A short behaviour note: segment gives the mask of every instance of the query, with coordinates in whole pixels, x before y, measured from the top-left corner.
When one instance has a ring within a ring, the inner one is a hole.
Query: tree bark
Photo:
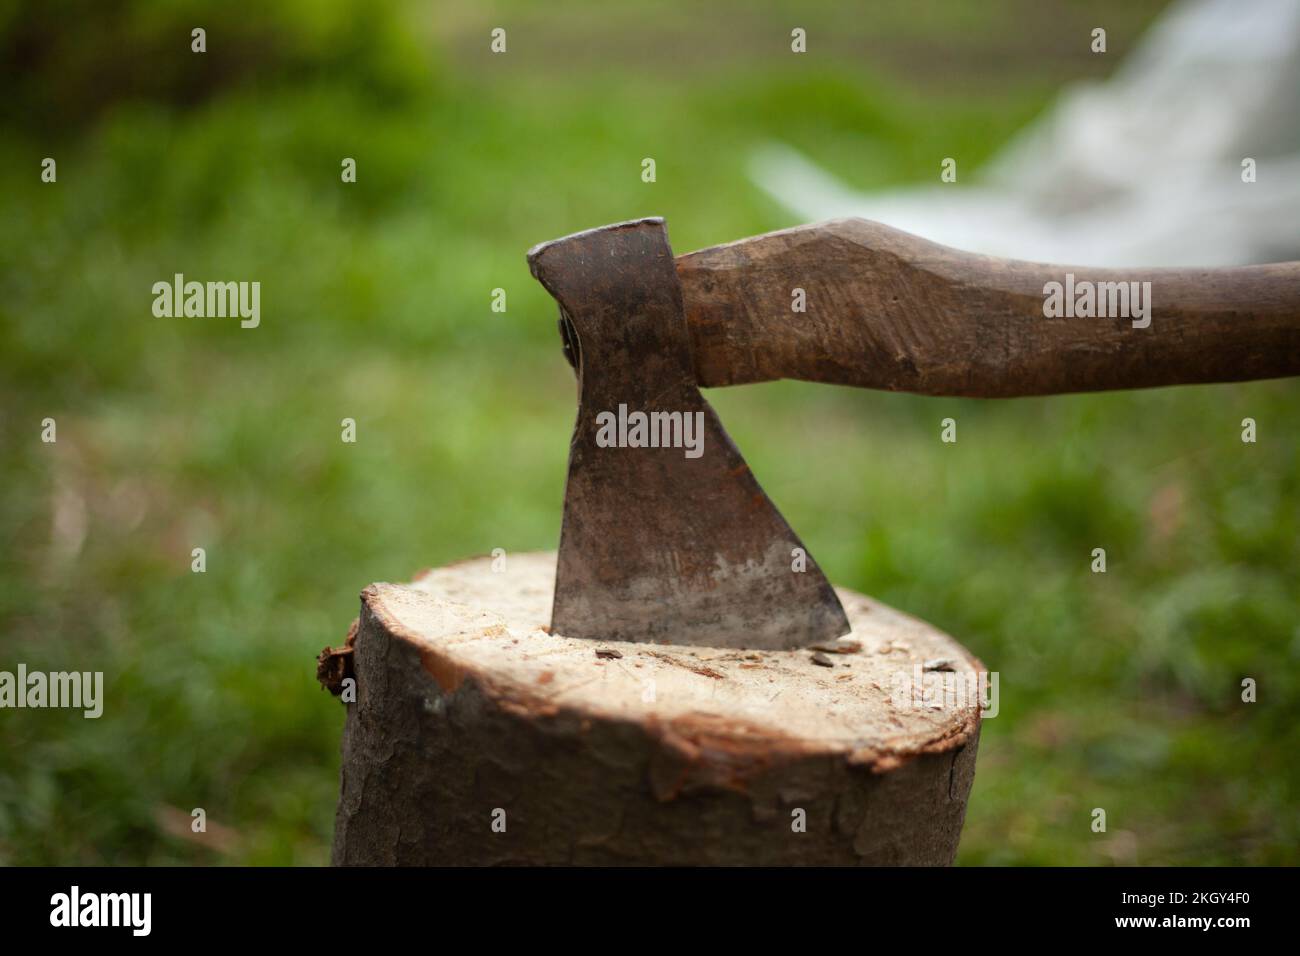
[[[348,648],[322,654],[322,682],[346,694],[346,678],[355,677],[355,703],[349,703],[343,739],[342,782],[332,859],[336,865],[634,864],[949,864],[955,855],[973,775],[980,723],[979,702],[972,693],[921,702],[900,691],[911,680],[970,682],[983,666],[946,634],[861,595],[839,589],[854,632],[827,650],[755,651],[578,640],[546,633],[555,569],[555,554],[510,555],[496,573],[490,558],[476,559],[426,573],[410,585],[375,584],[367,588]]]

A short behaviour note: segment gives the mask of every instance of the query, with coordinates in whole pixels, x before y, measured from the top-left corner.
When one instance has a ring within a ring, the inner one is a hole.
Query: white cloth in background
[[[804,221],[859,215],[964,250],[1053,263],[1101,266],[1213,266],[1300,259],[1300,0],[1187,0],[1166,10],[1109,81],[1069,86],[1054,106],[967,181],[958,157],[958,183],[939,184],[939,156],[934,165],[935,185],[867,193],[853,191],[792,147],[776,143],[761,148],[751,157],[750,172],[756,184]],[[1256,182],[1242,183],[1242,159],[1256,160]]]

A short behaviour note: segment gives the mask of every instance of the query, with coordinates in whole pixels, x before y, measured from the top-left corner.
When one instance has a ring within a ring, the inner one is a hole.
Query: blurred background
[[[844,190],[863,197],[937,188],[942,158],[959,160],[953,202],[1024,128],[1051,116],[1065,90],[1108,82],[1162,11],[1161,2],[917,2],[523,3],[285,0],[275,3],[113,2],[0,4],[0,440],[0,669],[104,670],[107,701],[99,721],[68,711],[0,711],[0,862],[11,864],[324,864],[332,832],[343,710],[314,680],[315,653],[342,641],[364,585],[477,553],[554,548],[575,402],[572,376],[560,353],[553,301],[527,274],[526,248],[572,231],[641,215],[665,215],[678,253],[801,222],[812,199],[780,167],[793,151]],[[1300,386],[1277,382],[980,403],[775,382],[708,395],[768,491],[835,582],[864,591],[948,630],[1001,675],[1001,712],[986,724],[959,864],[1281,864],[1300,858],[1300,614]],[[155,319],[151,285],[178,272],[197,280],[260,280],[262,325],[243,331],[233,319]],[[940,419],[959,421],[959,442],[939,442]],[[807,29],[808,54],[790,53],[791,28]],[[1258,703],[1241,703],[1242,678],[1259,680]],[[1107,549],[1108,573],[1089,573],[1094,547]],[[1257,419],[1259,442],[1242,444],[1241,419]],[[506,54],[489,52],[492,28],[507,29]],[[57,159],[57,184],[40,182],[42,158]],[[189,832],[193,807],[207,810],[207,833]],[[190,572],[193,547],[207,549],[207,573]],[[207,53],[190,52],[192,28],[207,30]],[[357,443],[340,442],[342,418],[357,420]],[[342,158],[357,159],[357,182],[340,182]],[[39,441],[45,417],[57,420],[57,444]],[[1095,26],[1107,29],[1107,53],[1090,51]],[[1106,808],[1107,833],[1090,831],[1094,807]],[[641,181],[642,158],[656,159],[657,182]],[[491,311],[492,289],[506,289],[507,312]]]

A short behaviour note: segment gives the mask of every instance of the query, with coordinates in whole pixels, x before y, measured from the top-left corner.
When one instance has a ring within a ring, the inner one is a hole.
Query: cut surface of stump
[[[950,863],[955,853],[973,773],[981,717],[975,678],[983,666],[950,636],[853,591],[837,590],[854,630],[836,643],[792,651],[758,651],[572,639],[547,632],[556,567],[554,553],[510,554],[499,572],[486,556],[427,572],[409,585],[375,584],[365,590],[351,654],[357,701],[348,705],[333,860],[338,864],[761,864]]]

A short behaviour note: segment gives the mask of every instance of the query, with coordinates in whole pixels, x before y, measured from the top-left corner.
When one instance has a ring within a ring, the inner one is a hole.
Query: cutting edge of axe
[[[570,454],[552,620],[553,632],[581,638],[773,649],[803,646],[846,634],[849,625],[832,587],[757,482],[698,389],[786,378],[931,395],[996,398],[1258,379],[1300,374],[1300,262],[1213,269],[1112,269],[1047,265],[964,253],[867,220],[844,219],[784,230],[673,257],[663,218],[652,217],[599,227],[538,245],[527,254],[532,273],[559,303],[564,349],[578,376],[579,407]],[[703,454],[689,458],[679,441],[640,446],[623,440],[626,409],[646,413],[652,438],[700,438]],[[1053,283],[1077,298],[1057,317],[1044,307]],[[791,307],[801,289],[804,312]],[[618,420],[618,443],[606,427]]]

